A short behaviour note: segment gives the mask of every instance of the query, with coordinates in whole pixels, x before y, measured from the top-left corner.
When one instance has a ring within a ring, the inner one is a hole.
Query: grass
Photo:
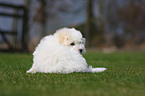
[[[32,63],[32,55],[30,54],[22,54],[14,53],[16,54],[8,53],[0,53],[0,96],[28,96],[32,95],[37,96],[71,96],[145,96],[145,52],[123,52],[107,53],[107,54],[100,52],[91,52],[91,51],[84,55],[89,65],[93,65],[93,67],[106,67],[107,71],[100,73],[82,73],[60,74],[50,74],[42,73],[30,74],[26,74],[26,71],[31,67]]]

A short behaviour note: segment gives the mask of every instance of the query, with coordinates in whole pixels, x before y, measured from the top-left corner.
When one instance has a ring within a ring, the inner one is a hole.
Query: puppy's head
[[[57,30],[55,34],[53,35],[58,39],[56,40],[60,43],[59,44],[64,46],[70,49],[71,50],[81,53],[85,53],[85,38],[83,38],[81,32],[73,28],[63,28],[58,30]]]

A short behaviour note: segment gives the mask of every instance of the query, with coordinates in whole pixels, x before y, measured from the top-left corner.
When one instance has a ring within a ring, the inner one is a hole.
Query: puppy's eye
[[[73,46],[76,44],[74,43],[69,44],[72,46]]]

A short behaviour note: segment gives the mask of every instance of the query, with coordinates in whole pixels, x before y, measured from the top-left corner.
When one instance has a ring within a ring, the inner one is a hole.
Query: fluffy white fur
[[[43,72],[46,73],[64,73],[81,72],[101,72],[107,69],[105,68],[92,68],[92,66],[88,66],[85,59],[83,57],[80,53],[85,53],[85,48],[84,46],[85,42],[85,38],[83,38],[81,33],[75,29],[73,28],[64,28],[57,30],[53,35],[47,36],[42,39],[36,48],[33,54],[34,55],[32,68],[31,68],[26,72],[29,73]]]

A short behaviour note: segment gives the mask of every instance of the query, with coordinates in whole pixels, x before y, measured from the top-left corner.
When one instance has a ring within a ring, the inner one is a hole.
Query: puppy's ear
[[[59,44],[66,45],[67,41],[68,43],[69,37],[68,39],[68,34],[64,33],[60,33],[62,32],[58,33],[57,33],[56,37],[59,43]]]
[[[86,40],[85,38],[82,38],[82,42],[85,46]]]

